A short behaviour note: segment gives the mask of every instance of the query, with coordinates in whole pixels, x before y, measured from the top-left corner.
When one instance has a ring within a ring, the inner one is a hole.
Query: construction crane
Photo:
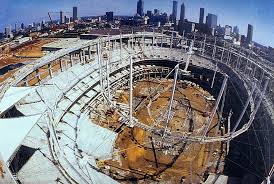
[[[48,12],[49,20],[50,18],[51,23],[53,23],[52,17],[51,14],[60,14],[61,12],[64,13],[72,13],[70,12],[65,12],[62,11],[58,12]]]
[[[58,12],[48,12],[48,16],[50,20],[51,24],[51,29],[54,31],[56,31],[56,25],[53,21],[51,14],[58,14],[56,13],[60,14],[62,11]],[[65,13],[72,13],[70,12],[62,12]]]
[[[51,24],[53,24],[53,22],[49,11],[48,14]]]

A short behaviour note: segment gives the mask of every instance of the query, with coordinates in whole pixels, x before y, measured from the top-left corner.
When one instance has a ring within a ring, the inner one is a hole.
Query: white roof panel
[[[4,112],[10,108],[16,103],[28,94],[33,90],[36,88],[34,87],[10,87],[6,92],[3,97],[1,101],[0,102],[0,115],[3,111]]]
[[[78,145],[78,147],[89,155],[95,157],[106,158],[110,156],[113,150],[114,143],[116,139],[117,135],[116,133],[109,130],[105,128],[99,126],[91,122],[87,114],[82,114],[78,122],[78,132],[77,134],[78,136],[76,141]]]
[[[0,119],[0,151],[2,154],[4,161],[7,162],[11,157],[18,147],[19,147],[26,136],[37,122],[40,119],[41,115],[37,115],[33,116],[23,117],[18,118],[4,119]]]

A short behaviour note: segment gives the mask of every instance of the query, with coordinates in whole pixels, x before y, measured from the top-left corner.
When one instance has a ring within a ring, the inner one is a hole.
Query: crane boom
[[[49,18],[51,22],[52,24],[53,22],[49,11],[48,14]]]

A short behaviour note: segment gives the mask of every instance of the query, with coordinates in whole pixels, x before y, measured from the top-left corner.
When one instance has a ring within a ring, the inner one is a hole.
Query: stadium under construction
[[[176,35],[152,32],[133,32],[135,33],[103,37],[83,42],[76,42],[69,47],[52,52],[18,69],[14,75],[1,83],[0,100],[0,183],[22,183],[27,184],[42,183],[46,184],[63,183],[81,184],[90,183],[102,184],[117,183],[237,183],[242,182],[251,183],[255,181],[270,183],[270,177],[273,173],[274,123],[274,67],[240,48],[236,49],[224,42],[221,47],[215,40],[200,36],[195,36],[191,39]]]

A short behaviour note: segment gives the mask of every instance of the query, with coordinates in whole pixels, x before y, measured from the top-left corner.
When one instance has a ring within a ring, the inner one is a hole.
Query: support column
[[[122,61],[122,33],[120,33],[120,64]]]
[[[222,50],[221,61],[222,63],[223,61],[224,51],[224,47]]]
[[[82,50],[80,50],[79,53],[80,63],[82,63]]]
[[[211,86],[211,88],[213,88],[215,80],[218,67],[219,60],[217,60],[216,63],[214,74]],[[224,53],[224,49],[223,47],[221,58],[221,62],[222,62]]]
[[[206,38],[206,34],[205,37],[202,51],[202,55],[204,55],[205,50]]]
[[[173,112],[171,112],[173,104],[173,103],[175,92],[177,81],[179,68],[179,64],[178,63],[175,67],[175,70],[174,79],[172,91],[169,105],[168,110],[167,117],[165,123],[165,128],[163,133],[163,137],[165,137],[169,122],[171,118],[171,113]]]
[[[73,65],[73,60],[72,53],[70,53],[70,58],[71,68]]]
[[[36,69],[36,75],[39,85],[41,84],[41,79],[40,74],[38,69]]]
[[[172,33],[170,43],[170,51],[169,53],[170,57],[169,55],[170,59],[172,54],[173,40],[173,31]]]
[[[90,57],[88,57],[90,61],[91,57],[91,46],[89,46],[88,49],[88,56]]]
[[[111,98],[110,92],[110,88],[109,84],[110,86],[109,75],[109,65],[111,61],[111,54],[110,41],[110,37],[108,34],[108,47],[109,45],[108,50],[108,60],[106,62],[106,71],[107,85],[107,91],[108,99],[110,102]]]
[[[245,104],[244,109],[243,109],[241,114],[238,119],[231,133],[234,133],[238,127],[245,113],[252,98],[252,96],[255,90],[256,86],[254,83],[250,94]]]
[[[170,49],[172,49],[173,45],[173,31],[172,33],[170,43]]]
[[[152,44],[154,48],[155,40],[155,31],[153,27],[153,35]]]
[[[65,70],[69,69],[68,68],[68,62],[69,61],[65,60]]]
[[[59,61],[61,72],[65,71],[64,70],[61,58]]]
[[[83,48],[82,54],[83,60],[83,64],[85,64],[86,60],[85,54],[85,50]]]
[[[163,41],[164,33],[163,35],[163,30],[162,28],[161,39],[161,49],[163,46]]]
[[[226,76],[225,74],[221,89],[220,91],[214,107],[207,122],[206,122],[204,131],[203,135],[203,139],[205,138],[207,134],[213,119],[217,111],[217,109],[219,105],[221,99],[223,95],[224,91],[225,90],[228,78],[227,74]]]
[[[193,49],[193,40],[190,44],[188,53],[187,54],[187,59],[186,64],[184,70],[184,72],[188,72],[187,71],[190,61],[190,59],[193,53],[194,53],[192,49]]]
[[[100,79],[101,92],[102,94],[104,90],[103,81],[103,76],[102,69],[101,54],[101,48],[100,41],[98,41],[97,46],[97,57],[99,65],[100,69],[99,67]]]
[[[49,62],[48,67],[50,77],[51,79],[53,75],[52,74],[51,64]]]
[[[142,43],[143,49],[143,57],[145,57],[145,39],[144,30],[143,32],[142,37],[142,41],[143,45]]]
[[[216,47],[216,38],[215,36],[214,46],[212,54],[212,58],[215,59]]]
[[[129,118],[130,124],[134,123],[132,122],[133,118],[133,68],[132,55],[130,55],[130,105],[129,103],[130,107]]]

